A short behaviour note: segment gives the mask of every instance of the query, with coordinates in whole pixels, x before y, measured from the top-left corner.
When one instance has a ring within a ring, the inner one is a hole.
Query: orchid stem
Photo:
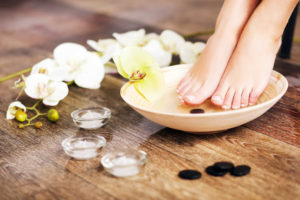
[[[27,122],[28,123],[23,126],[29,126],[34,124],[31,124],[31,120],[32,121],[39,117],[40,116],[46,115],[49,113],[42,113],[36,108],[39,104],[41,101],[42,100],[38,100],[32,107],[26,107],[26,109],[35,111],[36,115],[31,118],[27,119],[29,118],[26,119]]]
[[[292,40],[296,43],[300,43],[300,38],[296,38],[296,37]]]
[[[209,30],[207,31],[202,31],[189,34],[183,35],[184,38],[187,39],[195,37],[200,36],[212,35],[214,32],[214,30]]]
[[[9,80],[23,74],[31,71],[32,69],[32,67],[25,69],[15,73],[9,75],[4,77],[0,78],[0,83],[5,81],[8,80]]]
[[[109,67],[116,68],[116,65],[112,62],[107,62],[105,65]]]
[[[67,86],[69,86],[73,84],[75,82],[73,81],[68,81],[70,82],[66,82]]]

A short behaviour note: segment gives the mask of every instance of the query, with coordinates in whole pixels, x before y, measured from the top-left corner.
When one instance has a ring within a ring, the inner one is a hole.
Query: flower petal
[[[142,80],[134,82],[134,85],[138,92],[147,100],[151,102],[155,101],[161,98],[165,91],[165,83],[164,78],[160,70],[160,68],[151,68],[149,67],[144,69],[147,75]]]
[[[78,68],[84,63],[88,52],[85,47],[81,45],[73,43],[65,43],[58,45],[54,50],[53,55],[56,62],[58,63],[59,67],[63,68],[68,72],[67,75],[64,80],[66,81],[70,81],[74,80],[75,76],[76,76],[75,73],[77,69]]]
[[[30,97],[36,99],[42,99],[48,95],[47,86],[49,79],[46,75],[42,74],[32,74],[28,76],[25,81],[25,93]]]
[[[35,74],[39,73],[40,74],[44,74],[48,76],[50,80],[60,81],[64,80],[67,75],[67,69],[60,67],[59,68],[57,64],[54,59],[46,58],[33,66],[31,73],[31,74]]]
[[[84,88],[93,89],[98,89],[100,86],[100,84],[104,77],[104,67],[102,61],[99,56],[95,53],[89,53],[87,57],[86,61],[79,69],[76,74],[75,81],[76,85],[77,85]]]
[[[195,63],[199,55],[203,50],[205,47],[205,43],[199,42],[196,43],[186,42],[181,48],[179,53],[181,61],[184,63]]]
[[[46,105],[51,106],[56,106],[59,102],[61,100],[65,98],[68,94],[68,87],[66,83],[62,82],[57,82],[54,81],[50,82],[48,86],[49,96],[48,96],[43,99],[43,103]]]
[[[103,52],[103,49],[101,49],[96,41],[92,40],[87,40],[87,43],[90,47],[99,52]]]
[[[154,39],[155,39],[161,42],[160,40],[160,36],[156,33],[148,33],[150,34],[146,34],[144,38],[142,46],[143,45],[144,46],[145,45],[150,41]]]
[[[126,32],[124,33],[113,33],[113,37],[116,38],[116,39],[119,43],[125,47],[128,46],[134,46],[142,44],[145,36],[145,29],[138,29],[140,30]]]
[[[194,63],[196,61],[196,57],[197,55],[194,50],[193,48],[193,44],[189,42],[186,42],[183,46],[180,51],[180,55],[179,53],[180,58],[183,63]]]
[[[130,75],[138,70],[140,70],[144,67],[146,67],[159,68],[159,67],[154,58],[147,52],[141,48],[132,46],[133,47],[127,47],[122,50],[120,57],[120,63],[119,63],[126,74],[130,76]]]
[[[102,57],[101,57],[103,64],[104,64],[111,60],[113,57],[118,56],[120,55],[122,48],[118,43],[114,43],[116,44],[113,44],[106,48],[104,52]]]
[[[76,60],[80,61],[85,59],[87,52],[86,48],[84,46],[74,43],[62,43],[55,48],[53,52],[54,59],[58,62],[59,65],[66,65],[70,64],[70,61],[75,60]]]
[[[185,42],[184,38],[179,34],[171,30],[165,30],[160,34],[160,38],[163,43],[165,48],[172,53],[179,54],[180,48]]]
[[[122,64],[121,66],[120,56],[115,56],[117,57],[113,57],[113,60],[117,68],[118,73],[125,78],[127,78],[128,80],[129,76],[125,71],[123,68]]]
[[[16,112],[18,109],[22,109],[25,113],[26,111],[26,107],[19,101],[16,101],[12,102],[9,106],[6,114],[6,118],[9,120],[10,119],[14,119],[15,117]]]
[[[118,72],[117,68],[116,67],[113,63],[109,62],[104,65],[105,73],[106,74],[117,74]]]
[[[204,49],[206,46],[207,45],[203,42],[195,42],[197,43],[193,43],[193,48],[196,54],[200,54]]]
[[[172,54],[171,53],[164,50],[160,42],[156,39],[153,39],[149,41],[148,44],[143,47],[144,51],[145,50],[153,56],[156,61],[161,67],[165,66],[169,66],[171,62],[172,58]]]

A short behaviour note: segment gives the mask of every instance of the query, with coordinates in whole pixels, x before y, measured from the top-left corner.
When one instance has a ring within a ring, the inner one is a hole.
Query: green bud
[[[52,122],[56,122],[59,118],[59,114],[57,110],[55,109],[50,109],[48,112],[48,120]]]
[[[37,122],[33,125],[37,128],[41,128],[43,124],[41,123],[43,122],[38,121],[40,122]]]
[[[16,119],[20,122],[24,122],[27,118],[27,114],[22,110],[17,110],[17,111],[15,115]]]
[[[25,126],[22,124],[20,124],[19,123],[18,128],[23,129]]]

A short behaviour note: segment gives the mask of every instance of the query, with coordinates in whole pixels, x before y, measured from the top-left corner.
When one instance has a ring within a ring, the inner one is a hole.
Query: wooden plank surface
[[[241,127],[229,130],[221,134],[197,136],[166,128],[151,122],[142,117],[123,102],[119,95],[119,91],[124,80],[111,76],[106,76],[99,90],[88,90],[71,86],[69,96],[61,102],[57,108],[60,112],[61,119],[57,124],[45,123],[41,130],[30,128],[23,130],[16,128],[17,122],[5,120],[7,106],[16,96],[19,91],[11,89],[14,79],[0,84],[0,117],[2,121],[0,128],[0,199],[150,199],[297,199],[300,195],[300,165],[299,96],[300,76],[298,67],[278,60],[275,67],[288,78],[290,86],[285,96],[271,110],[261,117]],[[109,37],[114,30],[118,32],[145,27],[142,24],[87,11],[56,1],[33,1],[18,1],[0,8],[0,75],[2,76],[27,67],[49,55],[55,46],[64,41],[70,41],[84,44],[87,39],[95,39]],[[99,164],[99,158],[105,153],[118,147],[128,146],[138,148],[147,152],[149,156],[149,162],[138,176],[122,179],[115,178],[107,174]],[[109,143],[99,157],[88,161],[76,161],[65,155],[61,147],[61,141],[69,135],[96,134],[104,136]],[[93,131],[85,131],[77,129],[71,120],[69,113],[75,109],[97,105],[109,107],[112,111],[112,117],[108,125],[101,129]],[[222,178],[209,176],[204,173],[205,167],[221,160],[231,161],[237,164],[246,164],[252,167],[251,174],[245,177],[236,178],[228,175]],[[178,178],[176,173],[185,168],[199,169],[204,176],[196,181],[185,181]],[[21,101],[29,105],[35,102],[23,96]],[[156,29],[147,27],[149,31]]]

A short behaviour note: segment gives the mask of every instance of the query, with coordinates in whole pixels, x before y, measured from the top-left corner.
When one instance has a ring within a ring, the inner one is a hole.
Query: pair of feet
[[[280,46],[280,39],[275,40],[263,31],[258,29],[253,25],[245,28],[238,38],[232,37],[219,32],[214,34],[208,41],[205,49],[200,56],[198,60],[184,78],[182,79],[177,88],[178,95],[182,103],[190,105],[199,105],[207,99],[211,97],[212,103],[225,109],[237,109],[255,104],[258,98],[263,92],[267,85],[272,71],[277,52]]]

